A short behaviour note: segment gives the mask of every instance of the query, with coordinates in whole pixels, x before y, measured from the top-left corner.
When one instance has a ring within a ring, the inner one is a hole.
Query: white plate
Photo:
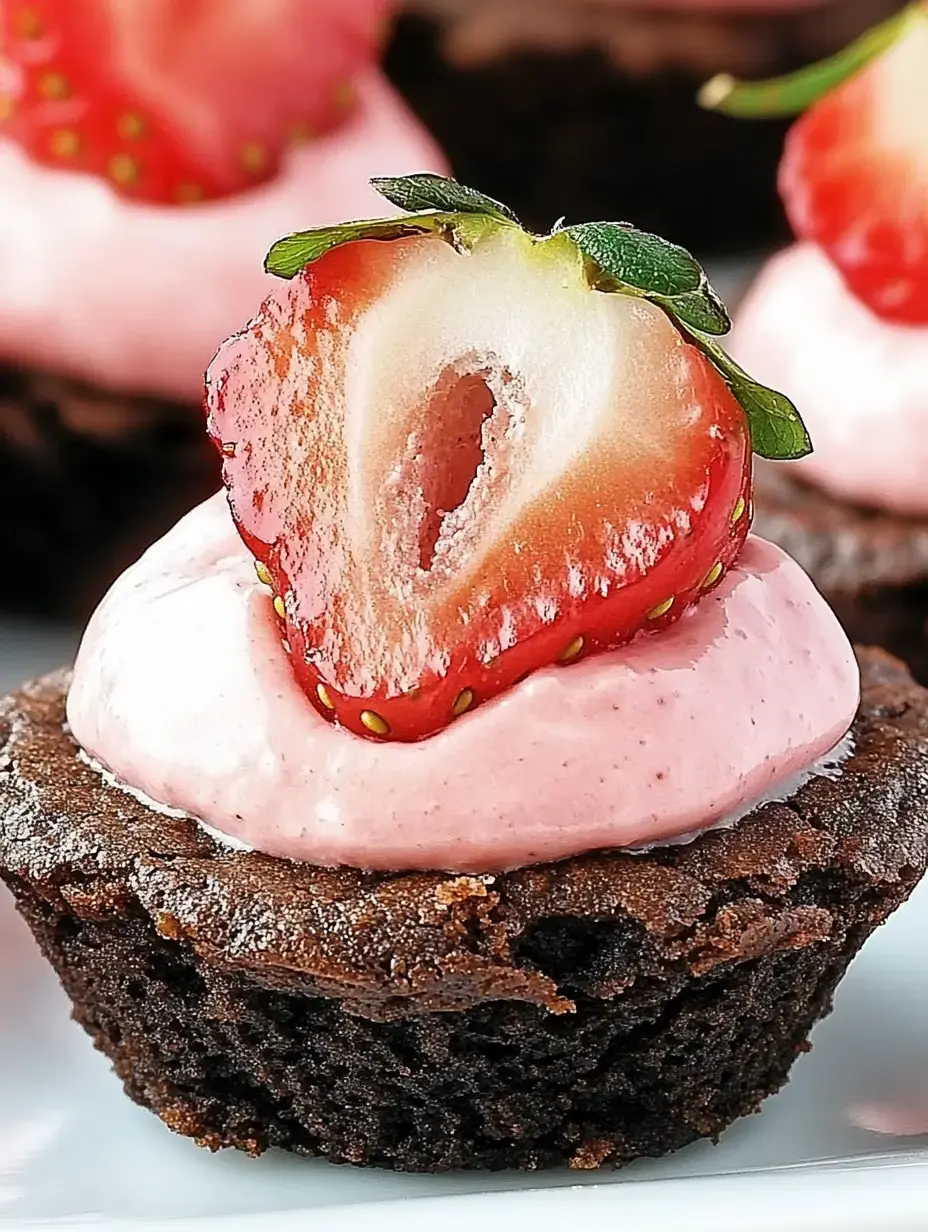
[[[640,1163],[618,1174],[467,1175],[410,1177],[333,1166],[272,1153],[255,1162],[231,1152],[212,1156],[166,1130],[156,1118],[131,1104],[84,1034],[69,1021],[67,1002],[14,912],[5,891],[0,890],[0,1230],[77,1227],[86,1232],[241,1232],[255,1227],[267,1232],[388,1232],[489,1230],[561,1232],[573,1221],[581,1232],[890,1232],[925,1232],[928,1227],[928,1141],[877,1138],[849,1124],[849,1105],[907,1095],[920,1088],[928,1105],[928,881],[871,940],[839,989],[834,1014],[814,1031],[812,1052],[798,1061],[787,1089],[766,1104],[761,1114],[736,1124],[717,1147],[701,1142],[669,1159]],[[65,658],[73,638],[54,630],[38,631],[0,622],[0,689]]]

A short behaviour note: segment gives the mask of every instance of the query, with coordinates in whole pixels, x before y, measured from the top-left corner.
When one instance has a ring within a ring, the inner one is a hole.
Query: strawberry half
[[[675,299],[684,318],[716,302],[689,254],[627,228],[594,223],[541,237],[529,235],[500,207],[435,176],[400,181],[417,189],[389,195],[396,204],[457,201],[461,213],[434,211],[288,238],[271,254],[270,269],[296,276],[244,331],[223,345],[207,376],[209,430],[222,452],[233,517],[273,598],[297,679],[321,714],[362,735],[411,741],[430,735],[542,666],[570,664],[676,620],[714,586],[740,550],[749,525],[751,450],[748,420],[735,393],[777,399],[728,364],[724,377],[707,355],[718,348],[669,309]],[[654,294],[617,276],[638,277],[650,261]],[[775,405],[792,432],[800,421],[783,399]]]
[[[351,79],[361,67],[373,61],[387,0],[27,0],[8,0],[0,13],[3,54],[0,102],[4,133],[19,142],[39,162],[102,176],[121,194],[153,202],[183,204],[246,189],[273,174],[288,143],[331,129],[352,107]]]
[[[832,59],[778,81],[753,84],[718,78],[704,89],[703,102],[739,116],[787,114],[807,108],[788,133],[779,174],[779,189],[796,235],[822,246],[856,296],[883,319],[910,324],[928,323],[928,5],[919,2]]]

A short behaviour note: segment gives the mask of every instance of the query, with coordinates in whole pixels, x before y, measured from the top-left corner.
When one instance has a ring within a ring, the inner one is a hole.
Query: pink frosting
[[[72,731],[84,750],[128,785],[266,853],[324,865],[487,872],[607,848],[670,839],[729,816],[831,750],[849,728],[858,702],[859,681],[853,653],[836,620],[799,566],[770,543],[750,538],[737,566],[718,588],[672,629],[569,667],[540,670],[514,689],[419,744],[373,743],[330,726],[310,705],[294,680],[269,603],[220,493],[191,513],[117,582],[87,627],[67,708]]]
[[[827,257],[812,244],[797,244],[768,262],[740,310],[730,342],[731,353],[756,378],[787,393],[800,408],[815,445],[815,453],[799,464],[806,478],[840,498],[905,514],[928,515],[928,327],[909,327],[882,321],[852,295]]]
[[[268,294],[270,279],[263,272],[264,255],[275,239],[298,228],[391,212],[389,206],[368,186],[371,175],[446,169],[436,146],[382,77],[374,71],[358,82],[359,112],[335,134],[293,149],[280,176],[254,191],[214,203],[175,209],[138,205],[119,198],[101,180],[36,166],[10,142],[0,142],[0,357],[53,368],[117,390],[152,393],[200,402],[205,369],[221,340],[240,327]]]

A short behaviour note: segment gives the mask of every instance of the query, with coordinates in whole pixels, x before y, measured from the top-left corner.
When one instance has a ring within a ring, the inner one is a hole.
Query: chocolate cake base
[[[87,616],[110,583],[155,539],[219,486],[219,458],[206,436],[199,408],[151,399],[108,394],[51,374],[0,365],[0,489],[4,513],[0,535],[0,608],[78,619]]]
[[[706,255],[750,252],[788,240],[789,232],[776,190],[776,171],[789,121],[738,121],[699,109],[695,99],[701,84],[719,71],[755,77],[787,72],[837,50],[899,6],[894,0],[843,0],[792,13],[701,15],[632,7],[600,6],[600,12],[631,25],[610,54],[593,45],[557,50],[522,46],[466,61],[448,59],[454,11],[468,7],[443,0],[413,0],[397,24],[385,58],[388,74],[444,148],[458,178],[506,202],[529,227],[545,233],[561,215],[571,222],[604,219],[628,220]],[[532,23],[531,4],[525,4],[525,22]]]
[[[811,780],[790,802],[760,808],[734,828],[644,854],[600,853],[492,877],[330,871],[223,848],[191,821],[162,816],[106,784],[82,761],[63,726],[65,674],[40,680],[0,706],[0,872],[74,1003],[75,1016],[113,1063],[131,1097],[210,1149],[231,1146],[255,1154],[273,1146],[339,1161],[405,1170],[617,1165],[716,1135],[782,1085],[848,963],[871,931],[906,898],[928,863],[928,695],[882,652],[864,651],[864,698],[854,731],[856,749],[839,778]]]
[[[788,465],[757,462],[755,472],[755,532],[781,545],[808,572],[840,618],[852,641],[881,646],[906,661],[919,681],[928,685],[928,522],[850,505],[802,482]]]

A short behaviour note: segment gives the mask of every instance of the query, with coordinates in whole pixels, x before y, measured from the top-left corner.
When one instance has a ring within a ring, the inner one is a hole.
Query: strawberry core
[[[425,419],[428,426],[422,444],[423,465],[421,472],[425,512],[420,526],[419,545],[419,567],[427,572],[431,567],[446,516],[463,504],[485,458],[483,425],[496,408],[495,398],[484,376],[480,372],[462,373],[449,368],[439,379],[431,396]]]

